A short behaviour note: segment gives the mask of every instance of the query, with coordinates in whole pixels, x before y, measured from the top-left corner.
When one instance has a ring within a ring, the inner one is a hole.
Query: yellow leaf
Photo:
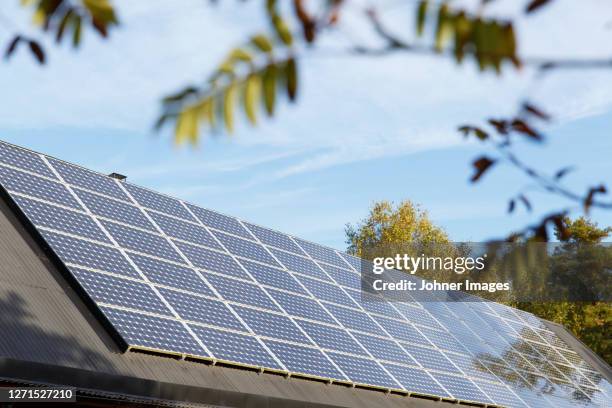
[[[257,121],[257,103],[260,97],[261,89],[261,79],[258,75],[254,73],[249,75],[247,79],[245,84],[244,97],[244,105],[245,111],[249,120],[251,124],[255,125]]]
[[[198,112],[196,106],[190,106],[180,113],[176,123],[175,138],[175,143],[180,145],[186,141],[190,141],[193,145],[197,142],[198,128]]]
[[[73,25],[73,45],[75,48],[79,46],[81,39],[81,33],[82,27],[81,29],[82,24],[81,17],[75,14],[74,13],[74,18],[71,19],[71,25]]]
[[[263,89],[264,87],[263,97],[264,103],[268,116],[272,116],[274,112],[275,105],[276,89],[276,71],[277,69],[275,64],[271,64],[263,71]]]
[[[46,20],[47,16],[43,8],[38,8],[35,12],[33,16],[33,24],[37,26],[43,26]]]
[[[286,46],[291,46],[293,42],[293,37],[291,33],[289,28],[286,23],[279,15],[275,15],[272,20],[272,23],[278,36],[281,40]]]
[[[417,35],[420,36],[423,34],[425,23],[428,5],[428,0],[421,0],[418,7],[417,14]]]
[[[270,41],[268,37],[262,34],[254,35],[251,39],[251,43],[256,47],[263,52],[267,53],[271,53],[273,48],[272,42]]]
[[[435,50],[440,53],[449,38],[452,31],[453,25],[453,19],[449,12],[449,8],[447,3],[445,3],[440,6],[438,14],[438,19],[436,31],[435,42]]]
[[[226,89],[224,93],[223,100],[223,113],[226,130],[230,133],[232,133],[234,129],[234,111],[236,96],[236,83],[234,80]]]

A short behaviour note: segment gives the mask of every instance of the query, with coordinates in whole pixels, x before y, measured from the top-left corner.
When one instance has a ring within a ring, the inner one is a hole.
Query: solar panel
[[[314,377],[452,399],[512,407],[603,406],[609,401],[612,385],[534,315],[491,302],[389,302],[361,291],[360,270],[372,265],[353,256],[200,207],[48,157],[0,142],[0,183],[82,288],[84,295],[94,302],[129,349],[144,349]]]

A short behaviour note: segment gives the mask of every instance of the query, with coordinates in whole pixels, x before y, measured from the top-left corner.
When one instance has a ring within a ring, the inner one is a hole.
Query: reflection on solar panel
[[[450,303],[433,302],[391,303],[359,293],[361,259],[209,210],[48,157],[0,142],[0,183],[66,267],[84,292],[98,307],[128,348],[149,350],[252,367],[443,398],[512,407],[603,406],[612,398],[612,386],[535,316],[492,302]]]

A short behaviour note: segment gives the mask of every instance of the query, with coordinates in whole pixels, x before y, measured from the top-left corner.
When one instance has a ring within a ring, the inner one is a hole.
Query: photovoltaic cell
[[[297,323],[313,340],[317,345],[323,349],[334,350],[360,355],[367,356],[367,354],[363,348],[351,337],[345,329],[338,327],[333,327],[325,325],[302,320],[298,320]]]
[[[32,222],[36,226],[49,228],[106,243],[111,243],[97,224],[87,215],[48,204],[17,196],[13,198]]]
[[[166,351],[197,356],[209,357],[205,350],[201,347],[190,333],[178,321],[151,316],[100,306],[100,308],[116,329],[128,345],[142,347],[150,349]]]
[[[397,302],[395,305],[398,309],[401,314],[409,321],[414,324],[436,328],[442,330],[442,326],[438,323],[428,311],[422,308],[410,306],[406,303],[401,302]]]
[[[358,330],[369,333],[376,334],[381,334],[381,329],[366,313],[356,310],[330,304],[326,304],[325,307],[330,313],[348,329]]]
[[[196,221],[180,202],[180,201],[171,198],[128,183],[124,183],[124,186],[132,196],[141,206],[168,214],[180,218],[191,221]]]
[[[467,355],[444,352],[443,354],[460,369],[463,373],[472,377],[481,378],[490,381],[498,381],[498,378],[485,367],[476,357]]]
[[[119,306],[143,311],[162,315],[171,316],[170,310],[165,306],[161,300],[149,286],[145,283],[131,281],[77,268],[71,267],[70,270],[74,274],[81,285],[96,302]]]
[[[191,328],[211,352],[218,359],[250,365],[276,369],[281,369],[280,365],[273,358],[256,339],[250,336],[197,326],[192,325]]]
[[[358,273],[336,267],[326,264],[322,263],[318,265],[336,282],[340,285],[346,287],[357,290],[361,290],[361,278]]]
[[[222,302],[162,288],[160,292],[163,296],[179,315],[182,319],[205,324],[246,332],[248,331],[237,318],[233,315],[228,307]]]
[[[205,270],[215,272],[248,280],[250,280],[250,278],[234,260],[230,255],[210,250],[197,246],[181,242],[175,241],[175,244],[194,266]]]
[[[484,382],[475,382],[478,387],[493,400],[493,402],[499,405],[511,408],[524,408],[528,407],[505,385],[499,383],[495,384]]]
[[[356,303],[337,286],[301,276],[296,277],[306,288],[315,297],[322,301],[331,302],[345,306],[355,308],[359,307],[357,303]]]
[[[293,316],[335,324],[333,318],[315,301],[309,298],[308,298],[287,293],[271,289],[267,291],[280,305],[287,313]]]
[[[134,226],[151,231],[156,231],[155,227],[153,226],[139,208],[130,204],[108,198],[82,190],[75,188],[73,190],[78,197],[93,214],[97,216],[106,218]]]
[[[399,320],[404,320],[401,314],[394,309],[390,302],[385,301],[382,297],[370,294],[367,292],[361,292],[345,289],[351,298],[368,312]]]
[[[461,343],[456,340],[450,333],[436,330],[429,329],[425,327],[419,329],[422,334],[434,345],[443,350],[453,351],[453,352],[465,354],[469,354],[469,352],[463,347]]]
[[[308,348],[291,344],[284,343],[268,340],[263,341],[290,371],[319,377],[342,380],[347,380],[334,366],[321,351],[314,348]]]
[[[381,368],[381,366],[373,360],[329,352],[328,355],[353,382],[371,385],[375,385],[387,388],[401,389],[401,386]]]
[[[249,283],[216,275],[206,274],[206,278],[225,299],[231,301],[262,308],[275,311],[278,311],[278,307],[274,304],[272,300],[261,288],[254,284]]]
[[[181,263],[183,260],[180,256],[164,238],[156,235],[121,225],[106,221],[102,221],[103,225],[120,246],[124,248],[136,251]]]
[[[442,353],[437,350],[404,343],[402,343],[402,346],[411,356],[415,360],[425,368],[439,370],[460,374],[458,370]]]
[[[219,250],[223,250],[221,247],[207,230],[203,227],[155,212],[149,211],[148,214],[166,235],[196,244]]]
[[[383,365],[402,385],[406,391],[419,394],[442,397],[446,398],[451,397],[426,371],[416,368],[397,365],[396,364],[384,363]]]
[[[271,251],[274,255],[288,270],[300,273],[323,280],[329,281],[328,276],[312,261],[308,259],[285,252],[279,250],[271,249]]]
[[[236,256],[251,259],[277,267],[281,267],[267,251],[260,244],[244,239],[239,238],[219,232],[212,232],[221,242],[229,252]]]
[[[215,297],[213,292],[197,274],[193,269],[176,265],[140,255],[129,253],[128,256],[137,266],[144,275],[153,283],[190,291],[198,294],[211,297]]]
[[[442,373],[433,373],[433,375],[455,398],[468,401],[481,402],[493,402],[477,388],[473,382],[466,378],[441,374]]]
[[[263,227],[248,223],[243,224],[264,244],[268,245],[301,255],[306,255],[294,242],[289,236]]]
[[[69,263],[131,277],[140,278],[140,276],[129,263],[125,257],[116,249],[82,240],[47,231],[41,230],[42,234],[51,247],[65,263]]]
[[[306,344],[307,345],[313,345],[310,341],[300,330],[292,320],[284,316],[238,306],[233,307],[238,314],[245,322],[257,335]]]
[[[129,201],[129,199],[117,184],[114,179],[102,175],[55,159],[49,158],[49,161],[65,182],[78,187],[82,187],[99,193],[125,201]]]
[[[74,199],[65,186],[57,182],[50,181],[43,178],[8,168],[0,165],[0,183],[6,190],[27,195],[54,203],[77,209],[82,209],[79,203]]]
[[[377,359],[409,365],[418,365],[404,350],[393,341],[359,333],[354,333],[355,337],[370,354]]]
[[[325,247],[303,240],[295,238],[300,247],[314,259],[320,261],[328,263],[338,267],[344,268],[348,268],[348,266],[340,256],[333,249]]]
[[[38,154],[21,149],[4,143],[0,143],[0,162],[50,178],[57,179],[57,178]]]
[[[212,228],[230,233],[245,238],[251,239],[253,238],[249,232],[234,218],[212,211],[199,207],[190,204],[186,204],[199,220],[205,225]]]
[[[307,294],[300,284],[296,281],[294,277],[283,270],[277,269],[264,265],[258,263],[245,260],[240,260],[240,262],[255,279],[261,284],[281,289],[287,290],[292,292],[306,295]]]

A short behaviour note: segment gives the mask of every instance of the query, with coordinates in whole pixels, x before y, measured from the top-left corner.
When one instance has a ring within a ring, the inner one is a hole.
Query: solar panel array
[[[449,399],[512,407],[604,406],[611,398],[612,386],[534,315],[491,302],[385,302],[360,292],[359,258],[206,209],[33,152],[0,142],[0,182],[130,348],[143,349],[329,380]]]

